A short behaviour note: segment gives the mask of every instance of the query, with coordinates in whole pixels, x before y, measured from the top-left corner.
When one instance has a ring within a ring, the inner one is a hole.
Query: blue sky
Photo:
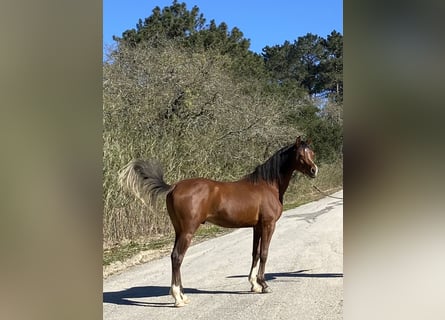
[[[243,33],[245,38],[250,39],[250,50],[259,53],[266,46],[281,45],[286,40],[292,42],[301,36],[311,33],[326,37],[333,29],[343,34],[343,4],[341,0],[276,0],[272,1],[258,0],[223,0],[179,0],[178,2],[186,2],[188,11],[196,4],[208,23],[214,18],[217,25],[222,22],[226,23],[230,30],[234,27],[238,27]],[[139,20],[150,16],[154,7],[159,6],[161,9],[172,4],[173,0],[103,0],[103,42],[104,46],[113,44],[112,35],[121,36],[123,31],[134,28]]]

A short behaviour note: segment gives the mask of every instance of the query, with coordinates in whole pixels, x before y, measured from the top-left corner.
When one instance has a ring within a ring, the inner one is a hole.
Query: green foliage
[[[272,47],[266,46],[263,50],[263,55],[266,67],[272,80],[282,84],[292,82],[296,82],[298,86],[303,88],[312,96],[322,94],[326,95],[336,102],[341,102],[343,94],[343,66],[342,62],[343,56],[343,36],[334,30],[326,39],[310,33],[302,37],[299,37],[292,45],[289,41],[285,41],[283,45],[277,45]]]
[[[206,52],[204,51],[216,52],[222,55],[229,55],[231,59],[232,72],[239,77],[247,75],[257,78],[263,78],[265,75],[265,69],[262,57],[259,55],[249,51],[250,41],[244,37],[243,33],[236,26],[230,30],[227,24],[223,22],[218,25],[213,20],[207,25],[203,14],[199,12],[199,8],[195,6],[189,11],[185,3],[179,3],[174,0],[171,6],[166,6],[162,10],[158,7],[153,8],[151,15],[143,20],[140,19],[135,29],[126,30],[121,37],[113,37],[121,51],[126,47],[135,48],[138,46],[146,47],[148,43],[150,47],[162,46],[167,41],[175,40],[175,45],[181,48],[188,49],[192,48],[196,52]]]
[[[235,26],[231,31],[224,22],[217,26],[214,20],[211,20],[209,25],[205,25],[206,20],[196,5],[189,11],[185,3],[179,3],[174,0],[171,6],[166,6],[162,10],[158,7],[153,8],[152,15],[142,21],[141,18],[135,28],[124,32],[121,37],[113,37],[121,45],[134,47],[141,44],[148,43],[153,46],[157,44],[158,40],[161,44],[164,40],[178,40],[177,45],[189,47],[193,47],[195,51],[204,50],[216,50],[223,54],[230,54],[233,56],[240,56],[247,53],[250,45],[250,41],[244,37],[242,32]]]
[[[122,37],[114,37],[115,40],[119,42],[119,44],[129,45],[133,47],[141,43],[147,42],[154,43],[158,40],[162,41],[166,39],[185,38],[199,31],[204,26],[205,22],[203,15],[199,13],[199,9],[196,5],[189,11],[186,7],[186,3],[178,3],[177,0],[174,0],[171,6],[162,8],[162,11],[157,5],[152,11],[152,15],[142,21],[140,18],[135,29],[128,30],[122,33]]]
[[[340,114],[337,119],[333,117],[337,111],[335,110],[321,112],[315,105],[309,103],[293,110],[289,109],[286,118],[289,123],[292,123],[299,127],[312,142],[313,147],[316,152],[318,162],[330,163],[341,157],[342,153],[343,138],[342,127],[340,120]],[[333,107],[328,108],[333,109]]]
[[[306,129],[306,133],[309,137],[313,137],[312,139],[314,148],[317,152],[317,160],[322,162],[329,163],[333,161],[339,157],[342,153],[342,141],[343,139],[341,126],[335,123],[330,123],[322,119],[318,119],[313,122]]]

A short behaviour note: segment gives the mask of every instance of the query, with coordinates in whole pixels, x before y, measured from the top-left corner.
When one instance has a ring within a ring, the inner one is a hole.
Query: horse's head
[[[318,171],[318,166],[314,163],[315,155],[314,151],[309,147],[310,140],[306,141],[301,141],[301,137],[297,137],[295,145],[296,149],[296,162],[295,169],[308,176],[312,178],[316,178]]]

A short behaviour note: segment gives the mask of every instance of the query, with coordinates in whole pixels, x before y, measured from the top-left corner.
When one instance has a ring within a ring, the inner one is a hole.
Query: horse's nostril
[[[316,167],[311,167],[310,171],[313,176],[315,177],[316,176],[318,172],[318,168]]]

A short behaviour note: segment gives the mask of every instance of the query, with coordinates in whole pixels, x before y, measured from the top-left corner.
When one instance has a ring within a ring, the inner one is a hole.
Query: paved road
[[[182,308],[173,308],[174,299],[169,295],[170,275],[170,258],[166,257],[133,267],[120,274],[114,275],[103,281],[103,316],[105,320],[145,319],[276,319],[342,319],[343,297],[343,200],[329,198],[325,198],[285,212],[277,225],[270,247],[268,261],[266,267],[266,278],[273,292],[266,294],[249,293],[250,285],[247,278],[251,262],[252,229],[240,229],[226,235],[192,246],[187,252],[182,267],[182,278],[186,293],[191,300],[190,304]],[[333,195],[342,198],[344,192],[340,191]]]

